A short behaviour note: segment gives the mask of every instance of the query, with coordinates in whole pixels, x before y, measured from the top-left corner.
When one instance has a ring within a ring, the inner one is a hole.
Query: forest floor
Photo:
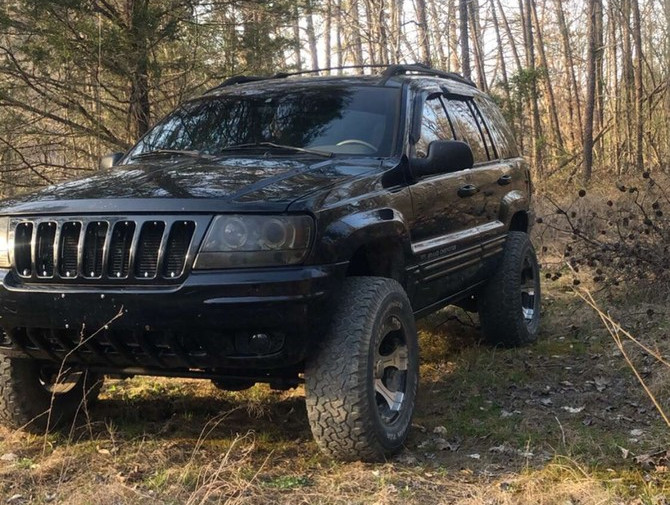
[[[99,401],[83,423],[62,432],[41,436],[0,428],[0,504],[50,503],[67,504],[272,504],[276,503],[363,504],[651,504],[670,504],[670,431],[594,312],[578,299],[566,280],[545,284],[542,328],[539,342],[524,349],[498,349],[479,345],[475,324],[466,313],[449,308],[421,322],[422,367],[420,396],[412,430],[405,451],[384,464],[336,463],[318,453],[307,423],[303,389],[276,393],[262,385],[240,393],[219,391],[207,382],[149,378],[107,381]],[[667,306],[635,298],[630,292],[600,299],[622,326],[666,355],[670,349],[670,315]],[[664,407],[670,407],[670,369],[626,345],[638,372]]]

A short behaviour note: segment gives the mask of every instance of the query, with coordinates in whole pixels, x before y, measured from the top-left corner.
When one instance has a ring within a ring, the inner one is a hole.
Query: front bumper
[[[333,265],[227,271],[192,271],[181,285],[144,288],[136,287],[32,285],[20,283],[9,270],[0,270],[0,327],[4,332],[0,337],[0,354],[59,362],[63,360],[111,372],[147,369],[178,375],[179,370],[229,370],[258,371],[299,367],[318,336],[323,334],[329,321],[331,299],[339,290],[346,271],[347,263]]]

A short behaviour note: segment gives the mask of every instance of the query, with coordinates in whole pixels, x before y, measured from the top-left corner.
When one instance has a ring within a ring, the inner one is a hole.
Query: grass
[[[543,328],[539,343],[524,349],[494,349],[479,344],[476,321],[451,308],[420,323],[422,383],[414,425],[404,452],[385,464],[337,463],[321,455],[313,441],[306,418],[302,389],[279,393],[261,385],[244,392],[223,392],[206,382],[139,377],[130,380],[108,381],[88,423],[42,437],[0,427],[0,454],[15,453],[16,459],[0,462],[0,504],[19,495],[10,503],[109,504],[265,504],[270,503],[397,504],[568,504],[625,503],[661,505],[670,493],[669,462],[660,456],[652,465],[638,463],[635,458],[669,446],[668,431],[593,312],[575,299],[566,281],[546,284]],[[642,298],[622,309],[618,303],[617,316],[668,355],[667,318],[649,321]],[[633,356],[667,406],[667,375],[639,354]]]

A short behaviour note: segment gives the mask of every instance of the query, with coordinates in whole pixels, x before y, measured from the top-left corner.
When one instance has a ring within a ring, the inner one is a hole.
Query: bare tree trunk
[[[350,34],[352,40],[353,50],[353,61],[354,65],[363,65],[363,50],[361,33],[362,23],[361,25],[360,15],[359,0],[350,0],[350,17],[351,21],[350,25],[351,29]],[[360,73],[362,73],[361,69]]]
[[[508,40],[509,46],[512,51],[513,58],[516,64],[517,71],[520,71],[523,67],[517,46],[507,16],[503,7],[501,3],[501,0],[497,0],[498,8],[500,15],[504,25]]]
[[[301,72],[302,68],[301,40],[301,38],[299,21],[300,23],[300,15],[297,2],[295,5],[294,3],[293,18],[293,26],[292,24],[293,32],[293,49],[294,55],[296,62],[296,69]]]
[[[391,19],[391,36],[389,37],[391,48],[391,61],[394,63],[400,63],[402,52],[401,45],[402,22],[404,7],[404,0],[392,0]]]
[[[542,125],[539,111],[538,100],[537,78],[535,56],[535,45],[532,22],[532,4],[536,0],[523,0],[519,0],[521,9],[524,28],[524,37],[526,45],[526,59],[527,67],[531,74],[529,87],[530,89],[529,95],[530,107],[532,113],[531,120],[531,133],[533,144],[533,159],[538,176],[541,179],[544,170],[543,163],[543,153],[542,148],[543,140]]]
[[[316,70],[319,68],[318,57],[318,52],[316,36],[314,27],[313,16],[313,6],[310,1],[307,6],[308,10],[306,17],[307,27],[307,33],[308,41],[310,49],[312,64],[312,70]]]
[[[593,127],[595,103],[596,77],[596,46],[597,42],[596,37],[596,28],[597,3],[601,0],[589,0],[587,5],[588,21],[588,44],[586,61],[587,71],[587,84],[586,113],[583,140],[583,151],[584,155],[583,170],[583,177],[585,184],[589,183],[592,177],[593,161]]]
[[[447,59],[444,50],[445,45],[446,47],[444,30],[440,25],[440,17],[436,0],[428,0],[428,7],[430,11],[431,25],[431,31],[433,35],[435,48],[437,53],[437,63],[440,68],[447,68]]]
[[[325,8],[324,31],[324,37],[325,61],[325,68],[332,68],[332,57],[331,53],[332,49],[331,44],[332,19],[333,15],[333,0],[326,0]]]
[[[581,144],[583,140],[583,125],[581,105],[580,88],[578,87],[571,43],[571,36],[565,18],[562,2],[562,0],[555,0],[557,17],[562,40],[564,65],[569,79],[569,88],[573,92],[567,101],[571,125],[570,132],[573,145],[577,145],[577,131]]]
[[[129,102],[129,114],[136,139],[147,132],[150,125],[150,109],[149,82],[148,78],[149,70],[150,53],[144,25],[148,15],[148,0],[129,0],[127,4],[132,50],[130,57],[133,62],[133,68],[131,76],[131,86]]]
[[[630,0],[623,0],[621,4],[621,11],[622,17],[621,21],[623,46],[623,88],[625,100],[624,105],[624,121],[626,132],[624,139],[626,150],[626,162],[625,171],[629,168],[631,164],[634,151],[633,116],[632,112],[635,107],[634,94],[634,77],[632,47],[631,34],[631,9]]]
[[[461,0],[448,0],[447,12],[449,59],[447,69],[450,71],[461,71],[462,67],[459,60],[459,36],[458,32],[459,28],[459,20],[457,14],[457,6],[456,2]]]
[[[431,61],[430,40],[428,36],[426,9],[425,0],[415,0],[415,4],[417,17],[418,27],[417,27],[421,57],[424,63],[431,66]]]
[[[501,74],[501,80],[507,101],[510,102],[511,100],[508,75],[502,39],[494,0],[490,0],[491,13],[496,39],[498,50],[498,62],[500,66]]]
[[[641,20],[638,0],[632,0],[633,28],[633,41],[635,50],[634,69],[635,91],[635,107],[636,119],[635,126],[636,130],[635,157],[636,166],[638,170],[644,170],[644,148],[643,144],[644,120],[644,113],[643,108],[644,100],[643,73],[643,60],[641,34]]]
[[[342,30],[343,15],[342,8],[342,0],[336,0],[336,51],[338,63],[337,66],[340,67],[344,66],[345,62],[342,40],[343,35]],[[338,70],[338,74],[342,74],[342,70]]]
[[[538,41],[538,51],[540,62],[540,66],[544,71],[544,79],[549,103],[547,108],[550,116],[550,123],[552,126],[553,134],[556,141],[558,150],[562,153],[564,150],[564,144],[559,121],[554,91],[550,76],[548,71],[549,67],[546,55],[544,41],[542,31],[537,14],[537,8],[533,1],[531,5],[532,11],[532,16],[535,24],[535,28]]]
[[[483,50],[481,40],[481,30],[479,20],[479,11],[478,0],[469,0],[469,10],[471,33],[471,38],[473,46],[475,61],[475,66],[477,70],[478,82],[479,88],[486,92],[488,91],[488,87],[485,74]]]
[[[608,2],[608,10],[609,40],[607,45],[609,54],[608,91],[611,101],[610,105],[611,115],[615,118],[621,117],[621,95],[619,87],[619,66],[618,64],[619,54],[617,42],[617,18],[613,2]],[[616,174],[620,175],[622,171],[621,158],[621,126],[615,123],[614,127],[609,156],[610,160],[610,166],[612,166]]]
[[[378,52],[380,56],[380,63],[384,64],[388,64],[390,60],[390,54],[389,39],[387,29],[387,9],[385,3],[387,1],[394,1],[392,0],[380,0],[379,6],[375,14],[375,21],[378,33]]]
[[[471,79],[470,55],[468,27],[468,4],[469,0],[459,0],[460,37],[461,47],[461,71],[464,77]]]

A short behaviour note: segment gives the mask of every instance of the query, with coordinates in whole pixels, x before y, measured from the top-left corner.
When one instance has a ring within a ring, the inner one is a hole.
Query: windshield
[[[263,149],[289,147],[311,149],[327,153],[387,156],[391,154],[395,135],[397,108],[400,93],[398,89],[379,87],[355,87],[314,86],[297,89],[266,90],[247,95],[226,95],[207,97],[184,104],[146,134],[129,153],[129,158],[154,151],[173,150],[197,152],[206,155],[220,155],[228,150],[261,148],[259,144],[266,143]]]

